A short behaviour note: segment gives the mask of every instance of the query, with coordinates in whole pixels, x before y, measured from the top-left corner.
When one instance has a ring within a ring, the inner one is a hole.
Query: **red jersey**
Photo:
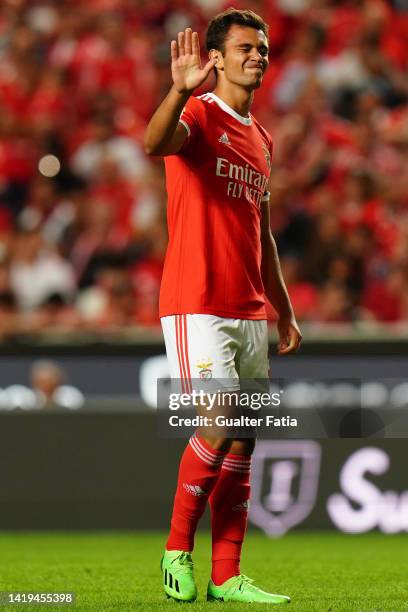
[[[169,239],[162,280],[159,312],[161,317],[176,314],[210,314],[228,318],[253,319],[266,319],[264,288],[261,276],[261,201],[269,196],[266,191],[269,178],[272,153],[272,142],[269,135],[252,116],[242,117],[214,94],[208,93],[196,98],[191,96],[179,120],[187,129],[188,137],[179,153],[165,158],[168,207],[167,211]]]

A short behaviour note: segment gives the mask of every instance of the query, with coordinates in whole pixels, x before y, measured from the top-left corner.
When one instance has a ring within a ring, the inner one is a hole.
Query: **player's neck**
[[[224,87],[222,83],[218,83],[213,91],[213,93],[229,106],[236,112],[243,117],[247,117],[253,101],[254,93],[253,91],[249,92],[244,89],[240,88],[233,89]]]

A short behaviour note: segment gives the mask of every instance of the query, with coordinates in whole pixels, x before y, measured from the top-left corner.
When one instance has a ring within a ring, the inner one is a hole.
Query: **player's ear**
[[[211,49],[209,52],[209,59],[215,59],[218,61],[217,62],[214,67],[220,70],[224,70],[224,64],[222,52],[216,49]]]

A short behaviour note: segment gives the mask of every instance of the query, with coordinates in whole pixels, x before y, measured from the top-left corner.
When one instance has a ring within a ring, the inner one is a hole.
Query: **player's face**
[[[253,28],[232,25],[225,41],[225,51],[221,61],[224,75],[227,81],[242,86],[251,90],[260,87],[264,74],[269,62],[268,57],[268,42],[266,37],[262,30],[257,30]]]

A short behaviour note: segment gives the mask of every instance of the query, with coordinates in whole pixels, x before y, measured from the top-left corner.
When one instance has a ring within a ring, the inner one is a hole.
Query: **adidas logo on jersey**
[[[231,143],[226,132],[224,132],[220,137],[219,139],[218,139],[220,143],[228,145],[231,145]]]
[[[183,487],[185,491],[195,496],[201,496],[206,494],[204,490],[199,486],[197,485],[193,485],[185,483],[183,483]]]
[[[232,507],[232,510],[235,511],[243,511],[245,512],[249,510],[249,500],[246,500]]]

